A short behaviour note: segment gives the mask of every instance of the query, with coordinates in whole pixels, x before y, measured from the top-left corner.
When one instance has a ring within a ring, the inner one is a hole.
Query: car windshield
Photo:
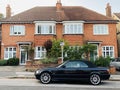
[[[57,66],[56,68],[58,68],[62,66],[66,63],[67,63],[67,61]]]

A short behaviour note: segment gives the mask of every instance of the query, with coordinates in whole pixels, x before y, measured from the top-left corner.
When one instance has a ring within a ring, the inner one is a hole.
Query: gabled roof
[[[2,23],[13,23],[11,22],[18,23],[22,22],[27,23],[33,23],[35,21],[58,21],[56,22],[65,21],[82,21],[91,22],[93,21],[98,22],[102,21],[100,22],[107,22],[105,23],[111,22],[115,22],[115,20],[111,19],[113,18],[107,17],[105,16],[96,12],[80,6],[64,6],[63,5],[62,10],[58,11],[57,12],[56,7],[35,7],[26,11],[23,12],[14,16],[13,16],[10,18],[2,20]]]
[[[116,15],[120,20],[120,13],[114,13],[114,15]]]

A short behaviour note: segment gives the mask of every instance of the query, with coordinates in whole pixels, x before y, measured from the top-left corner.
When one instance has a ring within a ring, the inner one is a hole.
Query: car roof
[[[95,67],[97,66],[90,61],[86,60],[67,60],[70,62],[78,61],[86,63],[89,67]]]

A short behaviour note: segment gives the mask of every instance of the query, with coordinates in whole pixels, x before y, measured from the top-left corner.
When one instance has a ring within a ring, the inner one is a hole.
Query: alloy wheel
[[[99,75],[97,74],[92,74],[90,77],[90,83],[94,85],[97,85],[101,83],[101,79]]]
[[[42,73],[40,77],[40,81],[44,84],[46,84],[50,83],[51,79],[51,77],[49,73],[45,72],[43,73]]]

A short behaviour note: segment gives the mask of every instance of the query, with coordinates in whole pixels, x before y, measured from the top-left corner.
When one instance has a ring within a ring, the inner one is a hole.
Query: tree
[[[0,19],[4,18],[4,16],[1,12],[0,15]]]
[[[84,52],[83,51],[81,46],[76,46],[69,48],[67,51],[67,57],[64,58],[67,60],[80,60],[81,59]]]
[[[31,46],[24,46],[25,51],[28,53],[28,59],[30,60],[34,60],[34,48]]]
[[[49,56],[49,54],[51,50],[52,46],[52,41],[51,40],[47,40],[44,44],[44,48],[45,46],[47,53],[48,58]]]
[[[95,51],[97,47],[95,45],[91,44],[85,44],[84,46],[83,44],[82,50],[84,51],[85,57],[88,61],[90,59],[90,55],[89,57],[90,53],[94,52],[94,49]]]
[[[67,42],[63,40],[58,40],[54,39],[52,42],[52,47],[50,53],[51,56],[56,58],[61,57],[61,48],[60,43],[63,42],[65,43],[64,48],[64,52],[63,50],[64,54],[65,54],[65,53],[68,49],[69,47]]]

